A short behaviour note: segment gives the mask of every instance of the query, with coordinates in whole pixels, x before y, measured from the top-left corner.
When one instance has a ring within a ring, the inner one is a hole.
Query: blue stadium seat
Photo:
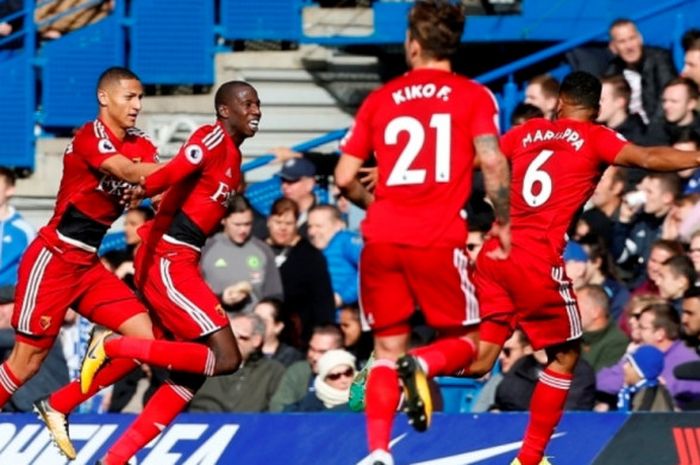
[[[42,80],[42,92],[43,98],[40,116],[40,121],[44,126],[57,127],[78,127],[96,116],[96,106],[95,85],[100,72],[111,66],[121,66],[125,65],[124,35],[122,26],[119,19],[120,15],[114,13],[101,21],[70,33],[60,39],[45,43],[42,48],[41,55],[43,65]]]
[[[142,0],[132,3],[131,16],[133,22],[130,32],[131,45],[130,66],[146,84],[214,84],[214,55],[215,51],[214,22],[214,1],[198,2],[197,8],[192,8],[192,0]]]
[[[454,377],[436,377],[435,380],[439,386],[443,401],[443,411],[446,413],[466,413],[471,412],[471,408],[479,393],[483,385],[480,381],[468,378]]]
[[[6,111],[0,112],[0,138],[3,142],[3,147],[0,153],[0,165],[15,168],[25,168],[32,171],[34,167],[34,142],[33,138],[34,122],[34,89],[33,54],[25,50],[19,50],[10,57],[4,57],[1,62],[2,76],[2,85],[0,85],[0,102]]]
[[[302,29],[302,20],[301,13],[304,0],[220,0],[221,35],[225,38],[231,40],[241,39],[256,40],[285,40],[296,41],[301,37]]]

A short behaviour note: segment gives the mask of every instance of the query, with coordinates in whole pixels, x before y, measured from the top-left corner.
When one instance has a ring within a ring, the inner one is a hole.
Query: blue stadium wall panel
[[[301,37],[301,20],[302,0],[221,0],[220,9],[222,36],[227,39],[297,40]]]
[[[3,110],[0,114],[0,138],[3,142],[3,146],[0,152],[0,166],[24,168],[34,170],[34,150],[33,137],[34,115],[34,81],[31,61],[33,57],[25,51],[15,53],[11,58],[3,58],[0,64],[2,75],[2,85],[0,85],[0,102],[2,102]]]
[[[125,65],[122,27],[115,15],[111,15],[102,21],[73,32],[58,40],[45,43],[40,54],[43,65],[42,78],[42,87],[43,101],[40,116],[42,124],[46,126],[77,127],[94,118],[97,112],[96,91],[96,81],[102,71],[111,66],[121,66]]]
[[[262,464],[307,465],[311,464],[355,465],[366,456],[364,417],[359,414],[313,413],[309,414],[183,415],[155,441],[137,455],[138,465],[207,465]],[[436,415],[428,433],[415,433],[402,415],[397,419],[392,436],[392,445],[397,465],[501,465],[510,463],[519,448],[528,415],[520,414]],[[547,451],[556,465],[590,465],[603,448],[611,441],[629,417],[623,414],[574,413],[565,415]],[[66,465],[66,461],[49,442],[48,435],[33,415],[0,414],[0,465]],[[129,415],[72,415],[70,431],[79,454],[73,465],[93,464],[134,418]],[[634,465],[662,465],[651,461],[633,461]]]
[[[145,84],[214,84],[214,1],[198,2],[194,8],[192,0],[139,0],[132,3],[131,13],[132,25],[130,33],[131,45],[130,65]]]

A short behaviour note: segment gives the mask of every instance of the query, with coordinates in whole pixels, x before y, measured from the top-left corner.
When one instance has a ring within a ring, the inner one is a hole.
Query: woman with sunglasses
[[[302,400],[285,408],[285,411],[307,412],[342,411],[350,411],[348,404],[351,383],[355,375],[355,357],[344,349],[333,349],[323,354],[317,363],[318,369],[318,374],[313,382],[314,390],[309,392]]]

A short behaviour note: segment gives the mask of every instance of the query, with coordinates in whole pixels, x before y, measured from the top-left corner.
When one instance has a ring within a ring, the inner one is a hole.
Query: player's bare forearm
[[[360,181],[355,179],[345,186],[339,186],[341,193],[354,204],[361,208],[366,209],[374,200],[374,195],[362,185]]]
[[[510,173],[507,160],[500,150],[497,137],[493,135],[480,136],[475,138],[474,142],[476,153],[480,160],[481,169],[484,176],[484,181],[486,193],[493,205],[495,217],[498,222],[502,224],[508,224],[510,221]]]
[[[615,164],[626,166],[634,166],[653,171],[675,171],[683,169],[693,168],[700,166],[700,151],[682,151],[674,149],[670,147],[642,147],[631,144],[627,144],[615,158]]]

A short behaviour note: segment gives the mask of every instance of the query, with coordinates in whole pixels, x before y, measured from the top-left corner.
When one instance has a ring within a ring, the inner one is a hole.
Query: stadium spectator
[[[230,199],[226,217],[222,220],[223,231],[208,239],[203,249],[200,264],[205,280],[224,305],[228,311],[251,311],[256,303],[263,298],[283,298],[283,289],[279,271],[275,264],[274,254],[266,243],[252,235],[253,214],[252,207],[243,195],[236,195]]]
[[[646,277],[644,281],[632,291],[632,295],[645,294],[649,294],[658,295],[659,292],[657,282],[660,276],[660,270],[663,263],[671,257],[683,254],[683,247],[680,242],[660,239],[652,244],[650,255],[646,265]]]
[[[525,91],[525,98],[524,103],[533,105],[541,110],[545,118],[550,119],[554,118],[557,102],[557,98],[559,91],[559,85],[558,81],[549,75],[537,75],[529,81]]]
[[[594,235],[586,235],[579,241],[588,257],[586,265],[586,269],[581,281],[585,284],[596,285],[601,286],[605,291],[609,299],[609,307],[610,317],[612,321],[617,322],[623,317],[624,308],[630,297],[630,292],[614,275],[614,271],[612,265],[612,261],[604,241],[600,238]],[[580,287],[574,284],[575,288]]]
[[[610,318],[608,295],[601,286],[589,284],[577,290],[577,298],[581,315],[581,320],[583,332],[583,343],[582,358],[590,364],[596,373],[603,368],[615,364],[625,352],[629,342],[628,338],[619,328],[616,322]]]
[[[317,201],[314,191],[316,184],[316,167],[311,161],[302,157],[300,158],[292,158],[284,162],[282,167],[278,174],[281,180],[281,189],[283,197],[294,201],[298,207],[297,227],[300,235],[307,238],[307,227],[308,214],[311,208],[316,205]]]
[[[683,336],[690,346],[695,348],[696,353],[700,356],[700,288],[693,287],[686,292],[684,299],[681,320]],[[679,364],[674,370],[674,375],[679,379],[700,381],[700,361],[692,361],[687,363]],[[700,402],[695,402],[687,406],[687,409],[700,410]]]
[[[521,357],[504,375],[496,390],[493,411],[525,411],[529,409],[536,385],[547,361],[547,357],[544,351],[538,351]],[[569,394],[564,405],[564,410],[592,410],[595,404],[595,374],[593,369],[587,361],[580,360],[573,372],[573,376]]]
[[[346,350],[355,356],[358,368],[363,368],[370,357],[373,347],[373,342],[371,332],[363,330],[360,313],[360,309],[356,306],[344,306],[340,309],[339,316],[339,325],[340,329],[343,334],[343,344]]]
[[[684,66],[681,72],[681,76],[691,79],[700,87],[700,29],[689,29],[683,36],[682,41],[682,45],[685,52],[684,61]]]
[[[488,378],[479,392],[478,396],[473,405],[471,411],[476,413],[488,411],[494,408],[496,390],[503,379],[505,373],[508,373],[516,362],[526,355],[532,354],[533,350],[525,334],[517,328],[510,337],[504,344],[499,355],[498,359],[500,370],[495,370],[487,376]]]
[[[622,201],[622,193],[624,192],[629,168],[610,166],[603,173],[590,199],[592,207],[581,214],[576,229],[575,239],[579,239],[591,233],[595,234],[603,238],[608,245],[611,241],[613,222],[618,220]]]
[[[338,208],[332,205],[316,205],[309,211],[308,220],[308,237],[312,244],[324,254],[327,264],[333,290],[336,307],[355,304],[358,299],[358,266],[360,254],[362,247],[362,240],[357,234],[347,230]]]
[[[265,321],[255,313],[239,313],[229,314],[229,320],[241,354],[241,368],[232,374],[208,378],[193,398],[189,408],[190,412],[264,412],[268,410],[270,401],[280,382],[285,370],[283,365],[275,360],[264,357],[261,350],[265,336]]]
[[[693,233],[690,239],[689,248],[687,253],[693,264],[696,274],[696,276],[700,276],[700,229]],[[697,280],[696,283],[697,286]]]
[[[653,172],[646,175],[640,186],[640,194],[636,194],[641,198],[641,202],[629,194],[624,197],[620,212],[619,220],[613,223],[613,232],[610,248],[617,265],[627,273],[626,280],[632,288],[642,283],[645,277],[644,266],[649,258],[652,244],[660,237],[662,224],[666,216],[670,211],[680,193],[680,178],[676,172],[663,173]]]
[[[673,142],[673,148],[686,151],[696,151],[700,149],[700,132],[692,129],[693,128],[687,128],[681,132]],[[689,169],[680,171],[679,174],[682,177],[684,186],[682,192],[685,194],[700,193],[700,169]]]
[[[676,310],[667,304],[647,306],[641,313],[639,320],[641,339],[643,343],[655,346],[664,353],[664,368],[661,376],[672,395],[677,406],[683,410],[688,405],[695,405],[700,398],[700,381],[687,381],[676,378],[674,371],[675,367],[682,363],[700,360],[698,354],[686,346],[680,338],[680,318]]]
[[[154,210],[146,205],[128,209],[124,217],[124,238],[126,246],[126,250],[117,250],[107,253],[105,257],[110,261],[111,269],[119,278],[127,283],[129,287],[134,288],[133,278],[135,272],[133,260],[136,247],[141,243],[141,239],[137,232],[139,227],[154,217]],[[109,258],[114,256],[114,260]]]
[[[538,107],[530,103],[521,102],[515,107],[511,116],[511,126],[517,126],[531,119],[536,118],[540,118],[544,117],[544,112]]]
[[[24,0],[7,0],[0,3],[0,40],[17,33],[22,30],[24,21],[24,15],[8,20],[4,20],[9,16],[19,12],[24,8]],[[24,43],[20,35],[17,38],[0,45],[0,58],[11,54],[13,50],[20,49]]]
[[[270,412],[282,412],[286,406],[301,401],[307,394],[315,389],[313,385],[314,376],[318,373],[318,359],[329,350],[342,348],[343,336],[339,329],[334,326],[328,325],[314,328],[306,355],[306,360],[298,361],[287,368],[277,389],[270,401]]]
[[[632,91],[629,84],[623,75],[613,75],[601,78],[602,88],[600,106],[600,111],[597,121],[602,123],[621,134],[628,140],[637,144],[644,144],[646,131],[647,127],[643,119],[636,113],[630,114],[629,107]]]
[[[565,272],[571,281],[574,289],[575,290],[585,284],[585,276],[588,259],[589,258],[587,253],[579,243],[575,241],[568,241],[562,255],[565,267]]]
[[[312,412],[335,411],[349,411],[348,404],[351,384],[356,372],[355,366],[356,360],[352,354],[342,349],[333,349],[324,353],[317,362],[318,372],[313,381],[313,390],[308,392],[299,402],[285,406],[284,412]]]
[[[313,327],[335,322],[335,308],[332,287],[325,256],[305,238],[298,233],[297,220],[299,211],[295,202],[286,198],[281,198],[274,201],[268,221],[269,236],[268,241],[275,255],[275,262],[280,272],[284,291],[284,311],[292,320],[294,324],[293,332],[297,345],[307,346]]]
[[[664,87],[662,100],[663,118],[649,125],[646,137],[648,145],[670,145],[680,138],[681,134],[685,131],[700,132],[700,115],[695,110],[699,100],[699,94],[698,85],[689,78],[681,77],[669,81]]]
[[[7,286],[14,286],[17,282],[17,276],[20,260],[25,251],[36,235],[34,229],[26,222],[22,216],[10,203],[15,190],[16,175],[12,170],[0,166],[0,233],[1,237],[0,246],[0,287]]]
[[[662,92],[663,86],[677,75],[669,50],[643,45],[643,38],[633,21],[625,18],[614,20],[609,29],[609,47],[615,56],[609,64],[606,75],[622,74],[630,85],[631,95],[629,107],[630,113],[640,115],[646,124],[661,114],[659,103]]]
[[[615,409],[617,404],[617,395],[621,386],[620,381],[624,376],[623,366],[625,362],[624,356],[613,365],[600,369],[596,374],[596,386],[597,392],[596,394],[597,404],[594,410],[603,412]],[[650,305],[659,304],[665,304],[664,300],[658,296],[647,294],[639,294],[631,298],[625,311],[624,327],[629,333],[630,341],[626,350],[626,355],[637,349],[642,343],[641,332],[639,324],[639,319],[643,310]]]
[[[700,206],[697,206],[700,199],[700,192],[679,197],[676,201],[662,224],[661,238],[686,243],[690,240],[686,235],[688,230],[693,231],[697,229],[700,225]]]
[[[686,291],[695,284],[696,274],[691,259],[685,255],[680,255],[671,257],[664,261],[659,271],[659,276],[656,282],[659,289],[659,295],[668,301],[677,312],[681,315],[682,298]]]
[[[96,2],[90,2],[90,0],[53,0],[48,2],[42,2],[37,7],[35,11],[35,21],[42,24],[39,30],[40,36],[44,39],[50,40],[59,38],[70,32],[104,19],[114,8],[114,0],[104,0]]]
[[[625,355],[623,368],[624,372],[624,385],[618,394],[617,410],[625,412],[634,411],[669,412],[674,410],[674,403],[670,393],[659,378],[664,366],[664,357],[662,352],[654,346],[644,345]]]
[[[288,323],[283,312],[283,304],[279,299],[265,298],[257,303],[253,310],[265,323],[265,334],[263,344],[261,349],[264,356],[270,358],[279,362],[286,367],[304,358],[302,352],[281,340],[282,335]]]

